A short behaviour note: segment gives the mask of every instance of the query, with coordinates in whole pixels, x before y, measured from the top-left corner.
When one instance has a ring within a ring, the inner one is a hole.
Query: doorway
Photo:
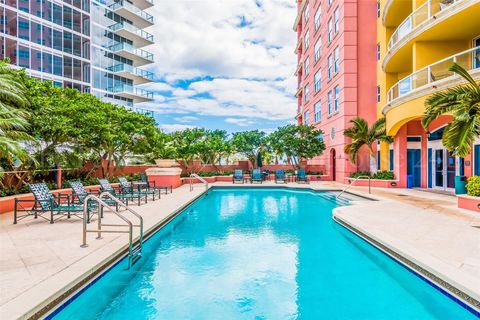
[[[412,176],[412,187],[420,187],[421,185],[421,150],[419,149],[407,149],[407,176]]]
[[[432,188],[438,189],[446,191],[453,191],[455,185],[454,180],[456,173],[456,157],[452,155],[452,153],[447,150],[443,148],[434,147],[432,150]]]
[[[330,176],[332,177],[332,181],[336,181],[336,153],[335,149],[332,148],[330,152]]]

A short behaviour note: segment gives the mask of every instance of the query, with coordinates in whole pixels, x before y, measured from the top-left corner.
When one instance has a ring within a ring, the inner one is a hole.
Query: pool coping
[[[415,262],[411,259],[407,258],[404,253],[403,255],[393,248],[384,243],[376,237],[368,235],[336,215],[335,214],[335,208],[331,218],[341,226],[348,230],[382,252],[433,287],[473,314],[475,316],[480,318],[480,301],[465,292],[449,282],[440,275],[436,274],[434,269],[430,268],[422,267],[420,262]]]

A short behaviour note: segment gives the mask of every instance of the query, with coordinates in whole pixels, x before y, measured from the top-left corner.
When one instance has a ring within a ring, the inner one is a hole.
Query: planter
[[[172,186],[172,188],[176,188],[182,185],[180,177],[182,169],[177,167],[161,167],[157,168],[150,168],[145,171],[147,176],[148,180],[154,182],[156,186]]]
[[[156,159],[155,162],[158,167],[164,168],[173,167],[177,166],[177,164],[176,160],[172,159]]]
[[[467,195],[461,194],[463,195],[457,195],[458,203],[458,207],[464,209],[470,210],[475,212],[480,213],[480,197],[478,197]]]
[[[382,188],[397,188],[399,184],[399,180],[388,180],[374,179],[370,179],[370,181],[371,187]],[[359,179],[355,181],[354,186],[368,186],[369,184],[369,180],[367,179]],[[348,182],[350,184],[356,179],[354,178],[345,178]]]

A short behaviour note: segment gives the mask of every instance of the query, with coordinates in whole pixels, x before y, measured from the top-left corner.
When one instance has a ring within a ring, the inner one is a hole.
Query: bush
[[[473,176],[469,178],[468,178],[466,186],[467,192],[468,195],[475,196],[480,196],[480,176]]]
[[[352,173],[351,178],[357,178],[361,176],[367,176],[371,178],[371,179],[386,180],[391,180],[395,179],[394,173],[390,171],[380,171],[373,175],[370,172],[366,171],[362,171],[360,172]],[[360,179],[366,179],[366,177],[362,178]]]

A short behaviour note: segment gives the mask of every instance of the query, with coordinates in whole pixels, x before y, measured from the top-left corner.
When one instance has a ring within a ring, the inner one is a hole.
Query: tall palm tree
[[[386,135],[385,118],[381,118],[374,122],[372,126],[369,128],[367,121],[361,118],[356,118],[349,121],[354,125],[351,127],[344,130],[344,135],[352,139],[351,143],[345,145],[344,151],[349,155],[352,162],[355,164],[358,153],[363,146],[367,146],[370,154],[370,172],[375,174],[377,171],[377,164],[373,144],[378,141],[390,143],[392,142],[392,138]]]
[[[464,157],[471,153],[471,147],[474,140],[480,136],[480,86],[470,75],[464,68],[455,63],[448,69],[464,78],[468,82],[466,84],[435,93],[425,100],[425,104],[426,108],[425,117],[422,121],[423,128],[427,128],[436,119],[444,114],[449,113],[453,114],[453,120],[445,127],[442,140],[444,146],[456,156]]]

